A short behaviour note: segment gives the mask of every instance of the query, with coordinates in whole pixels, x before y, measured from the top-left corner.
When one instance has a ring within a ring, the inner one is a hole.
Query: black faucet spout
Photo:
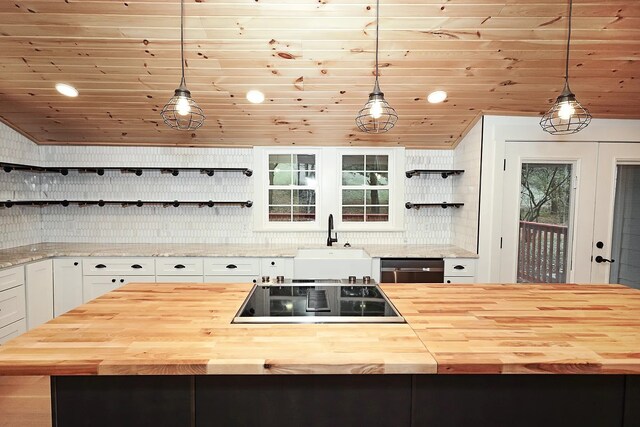
[[[335,237],[332,237],[332,232],[334,227],[333,220],[333,216],[334,215],[330,214],[328,220],[328,231],[327,246],[332,246],[333,243],[337,243],[338,239],[337,238],[337,233],[334,233]]]

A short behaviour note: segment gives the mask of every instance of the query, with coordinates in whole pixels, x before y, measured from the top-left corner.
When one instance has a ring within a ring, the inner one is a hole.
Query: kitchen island
[[[0,375],[52,375],[53,422],[60,426],[91,425],[292,425],[458,426],[465,425],[640,426],[640,291],[616,285],[382,285],[382,289],[408,322],[404,324],[231,325],[231,321],[252,287],[246,284],[130,284],[94,300],[19,337],[0,348]]]

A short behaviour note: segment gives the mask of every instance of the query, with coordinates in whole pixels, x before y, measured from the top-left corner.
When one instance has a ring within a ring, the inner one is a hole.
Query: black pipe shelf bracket
[[[98,200],[22,200],[16,201],[8,200],[0,203],[0,208],[10,208],[14,206],[33,206],[37,207],[52,206],[61,206],[66,207],[70,205],[76,205],[81,207],[92,206],[97,206],[101,207],[109,205],[119,205],[122,207],[128,207],[132,206],[141,207],[146,205],[151,206],[173,207],[186,206],[210,207],[231,206],[237,206],[251,208],[253,204],[252,200],[244,201],[180,201],[176,200],[172,201],[142,201],[144,200],[128,201]]]
[[[405,172],[406,178],[410,178],[414,176],[439,174],[443,178],[447,178],[452,175],[459,175],[465,172],[462,170],[447,170],[425,169],[416,169],[414,170],[410,170]]]
[[[145,172],[158,171],[162,174],[170,174],[177,177],[181,171],[197,171],[201,174],[212,176],[217,172],[240,172],[249,177],[253,175],[253,170],[246,168],[222,168],[218,167],[206,168],[196,168],[178,167],[174,168],[158,167],[45,167],[22,164],[6,163],[0,162],[0,168],[8,173],[14,171],[21,171],[43,173],[58,173],[65,176],[68,175],[69,171],[75,170],[79,173],[94,173],[100,176],[104,175],[105,171],[119,171],[124,174],[134,174],[140,177]]]
[[[406,202],[405,205],[406,209],[415,209],[417,210],[423,207],[440,207],[444,209],[451,207],[459,208],[465,205],[462,203],[450,203],[446,202],[438,203],[416,203]]]

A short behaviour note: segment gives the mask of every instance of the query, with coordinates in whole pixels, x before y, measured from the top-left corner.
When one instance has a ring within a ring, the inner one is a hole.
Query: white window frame
[[[302,232],[307,231],[326,231],[328,214],[333,214],[335,231],[404,231],[405,157],[405,148],[347,148],[325,147],[254,147],[254,206],[254,231]],[[316,221],[286,222],[272,222],[268,221],[269,159],[269,154],[311,154],[316,156]],[[384,188],[389,188],[389,222],[345,222],[341,220],[342,202],[342,155],[389,155],[389,186]]]

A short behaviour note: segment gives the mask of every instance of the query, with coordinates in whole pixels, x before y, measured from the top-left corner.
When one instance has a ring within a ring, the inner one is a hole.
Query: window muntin
[[[362,155],[342,155],[341,180],[341,221],[346,222],[389,222],[389,155],[374,155],[364,154]]]
[[[268,154],[269,171],[268,202],[268,222],[312,222],[316,220],[316,154],[283,154]]]

